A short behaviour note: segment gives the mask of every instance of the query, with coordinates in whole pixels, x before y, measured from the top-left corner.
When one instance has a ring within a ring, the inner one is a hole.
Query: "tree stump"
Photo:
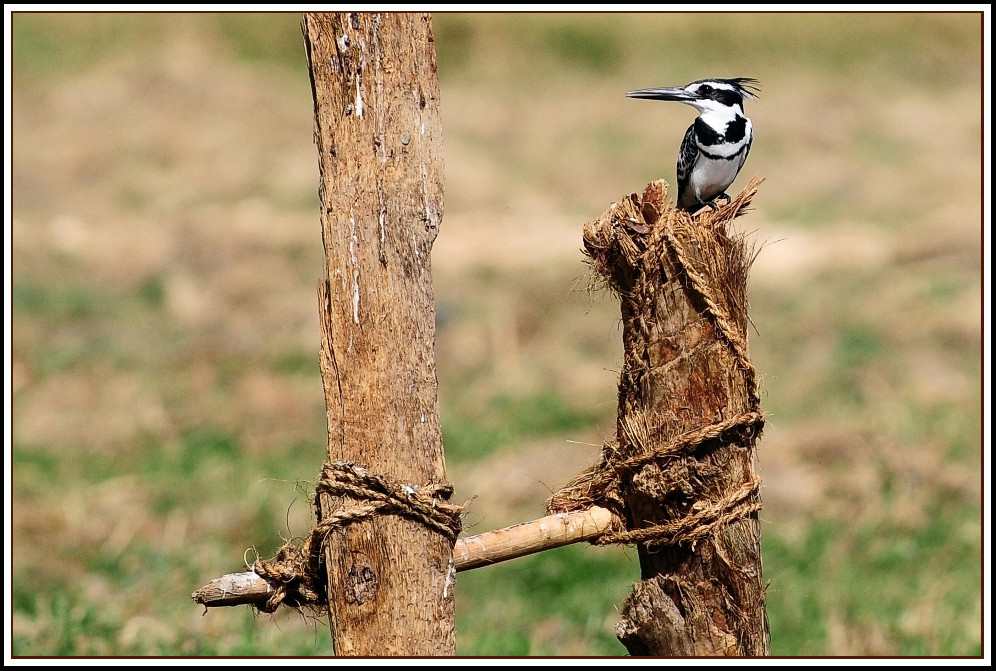
[[[728,233],[727,224],[748,206],[760,182],[755,180],[737,197],[716,211],[706,210],[692,216],[666,201],[666,183],[659,181],[613,205],[585,228],[584,244],[597,278],[620,296],[625,357],[619,383],[616,439],[605,446],[601,461],[553,496],[548,506],[552,512],[602,505],[617,513],[616,530],[597,539],[599,543],[625,542],[637,544],[643,580],[626,600],[616,633],[632,654],[662,656],[767,655],[769,650],[757,514],[760,502],[754,445],[764,423],[759,408],[757,376],[747,354],[747,278],[752,256],[743,236]]]

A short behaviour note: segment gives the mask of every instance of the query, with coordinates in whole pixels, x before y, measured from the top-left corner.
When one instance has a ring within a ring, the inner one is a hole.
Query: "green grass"
[[[566,649],[578,654],[611,656],[625,654],[625,650],[613,634],[614,613],[639,575],[639,566],[634,552],[581,545],[549,551],[541,556],[532,555],[489,568],[458,574],[457,642],[459,655],[555,655]]]
[[[913,656],[936,655],[972,656],[980,654],[980,643],[965,626],[967,619],[954,614],[979,617],[976,585],[981,581],[980,555],[972,537],[981,529],[978,508],[962,505],[932,506],[931,521],[916,529],[862,525],[852,530],[832,521],[813,525],[802,538],[790,542],[769,530],[763,538],[764,561],[769,588],[766,593],[773,655],[821,655],[831,641],[830,629],[854,631],[852,654]]]
[[[594,426],[601,415],[569,406],[562,397],[550,391],[519,397],[501,393],[488,399],[483,408],[461,399],[447,397],[441,411],[442,415],[444,440],[448,458],[458,463],[473,459],[484,458],[501,449],[513,447],[527,439],[559,435],[568,436],[575,432]]]
[[[75,285],[61,286],[30,284],[15,282],[11,291],[12,310],[14,315],[43,315],[56,321],[81,321],[94,318],[102,311],[106,310],[114,303],[106,293],[84,286]]]

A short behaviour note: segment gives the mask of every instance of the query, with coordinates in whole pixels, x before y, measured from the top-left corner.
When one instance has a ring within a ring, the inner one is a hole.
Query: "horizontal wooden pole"
[[[605,508],[593,507],[587,510],[552,515],[531,521],[457,540],[453,552],[455,568],[460,571],[481,567],[569,544],[596,539],[607,531],[611,523],[612,513]],[[191,596],[196,603],[209,607],[245,605],[265,602],[274,592],[273,586],[253,571],[223,575],[196,591]]]
[[[593,507],[587,510],[551,515],[535,520],[457,540],[453,553],[457,571],[467,570],[496,563],[577,542],[593,540],[606,532],[612,520],[612,513],[605,508]]]

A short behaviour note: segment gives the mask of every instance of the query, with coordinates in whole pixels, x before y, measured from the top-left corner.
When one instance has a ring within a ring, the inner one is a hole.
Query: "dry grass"
[[[980,18],[970,14],[442,15],[435,17],[447,170],[446,212],[432,260],[440,318],[437,349],[443,419],[458,498],[475,496],[471,520],[484,529],[538,515],[545,497],[591,460],[613,429],[619,358],[618,308],[609,296],[589,295],[581,251],[581,227],[615,200],[660,177],[672,180],[677,146],[692,110],[625,99],[625,90],[715,75],[758,77],[763,97],[749,105],[757,136],[739,188],[754,174],[767,178],[745,223],[762,247],[751,274],[751,349],[770,419],[760,449],[773,642],[780,653],[829,655],[978,654],[981,645],[982,209]],[[287,615],[253,621],[243,612],[200,614],[185,600],[192,588],[238,566],[244,547],[272,548],[308,527],[307,507],[294,484],[318,473],[325,437],[314,288],[322,269],[310,96],[296,16],[18,15],[13,20],[11,443],[12,553],[14,654],[303,654],[328,650],[322,628]],[[469,651],[498,654],[623,652],[611,647],[612,608],[588,624],[549,612],[509,587],[506,616],[526,629],[498,642],[488,638],[491,596],[460,602]],[[601,559],[578,554],[578,572],[611,570]],[[495,587],[476,577],[462,580],[463,593]],[[528,406],[553,408],[526,420]],[[609,641],[590,643],[587,626]]]

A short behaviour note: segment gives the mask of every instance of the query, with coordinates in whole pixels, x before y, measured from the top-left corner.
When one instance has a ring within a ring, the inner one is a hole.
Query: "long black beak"
[[[659,87],[655,88],[649,88],[630,91],[627,93],[627,97],[643,99],[686,102],[691,100],[695,97],[680,87]]]

